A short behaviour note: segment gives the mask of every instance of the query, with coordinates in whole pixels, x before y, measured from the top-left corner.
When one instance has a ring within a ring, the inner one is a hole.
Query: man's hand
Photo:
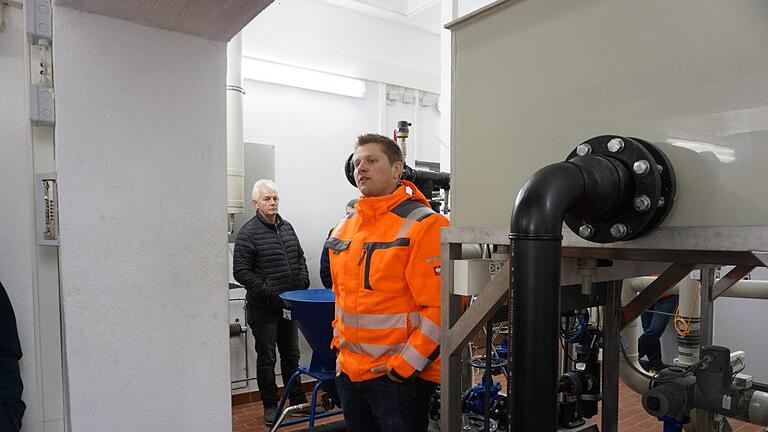
[[[387,377],[394,382],[401,384],[405,382],[397,378],[388,370],[386,372]]]
[[[394,376],[387,367],[386,364],[382,364],[374,367],[370,371],[374,373],[379,373],[384,372],[389,379],[394,382],[398,383],[402,383],[405,382],[401,380]]]

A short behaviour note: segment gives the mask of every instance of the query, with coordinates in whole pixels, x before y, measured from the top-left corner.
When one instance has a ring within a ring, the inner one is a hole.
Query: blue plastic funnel
[[[333,333],[331,324],[334,318],[334,308],[335,296],[332,290],[326,289],[309,289],[285,292],[280,295],[291,313],[291,319],[298,321],[299,328],[313,351],[312,358],[309,370],[313,371],[331,373],[335,373],[335,357],[330,348]]]

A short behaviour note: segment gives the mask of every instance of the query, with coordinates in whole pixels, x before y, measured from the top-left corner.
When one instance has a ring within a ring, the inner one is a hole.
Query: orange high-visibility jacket
[[[411,182],[403,181],[396,191],[386,196],[361,198],[353,211],[337,225],[325,245],[329,250],[333,289],[336,295],[336,316],[333,322],[334,332],[332,347],[338,350],[339,368],[354,381],[362,381],[377,378],[388,372],[394,377],[405,380],[416,376],[436,383],[440,381],[439,351],[440,347],[440,229],[450,224],[445,217],[432,211],[426,199]]]

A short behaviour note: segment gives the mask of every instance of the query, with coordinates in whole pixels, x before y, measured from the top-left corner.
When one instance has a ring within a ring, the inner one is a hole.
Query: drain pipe
[[[639,140],[612,136],[603,136],[590,139],[578,146],[566,161],[546,166],[535,173],[521,189],[517,198],[510,223],[511,259],[515,270],[509,274],[512,291],[512,349],[511,382],[512,430],[552,432],[557,431],[559,306],[562,229],[563,222],[580,235],[592,241],[608,242],[635,238],[655,228],[667,214],[674,198],[674,173],[666,158],[652,145]],[[665,183],[661,179],[665,176],[673,181]]]
[[[740,280],[735,283],[726,291],[719,296],[722,298],[758,299],[768,299],[768,281],[756,280]],[[631,287],[634,292],[640,292],[652,283],[657,278],[648,276],[631,279]],[[671,289],[671,293],[680,294],[677,285]],[[684,310],[682,306],[680,310]]]
[[[244,213],[244,153],[243,130],[243,97],[245,93],[242,81],[242,37],[240,33],[231,39],[227,47],[226,103],[227,111],[226,121],[227,125],[227,195],[228,235],[234,234],[235,226],[235,215]]]
[[[635,392],[641,394],[649,389],[650,378],[647,374],[637,373],[643,369],[639,362],[638,345],[638,339],[642,333],[642,328],[638,317],[624,327],[622,333],[626,342],[625,356],[620,357],[620,378],[627,386]],[[623,280],[621,295],[621,303],[623,308],[635,298],[637,294],[632,287],[632,280]]]
[[[559,336],[559,301],[561,230],[565,211],[580,200],[584,191],[584,179],[580,169],[572,163],[565,162],[545,167],[537,172],[521,190],[516,203],[511,225],[512,258],[515,271],[510,272],[512,291],[513,352],[512,377],[513,431],[555,431],[557,427],[557,399],[558,367],[557,340]],[[535,364],[535,369],[528,369]]]

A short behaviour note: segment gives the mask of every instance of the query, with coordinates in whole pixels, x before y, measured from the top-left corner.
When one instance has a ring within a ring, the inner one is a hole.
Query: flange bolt
[[[649,197],[645,195],[640,195],[635,197],[633,201],[633,205],[635,210],[639,212],[645,212],[649,210],[651,206],[651,201]]]
[[[583,224],[579,229],[579,235],[583,238],[589,238],[594,234],[594,230],[592,226],[588,224]]]
[[[627,233],[627,228],[624,224],[619,223],[612,225],[612,226],[610,230],[611,235],[615,238],[620,239],[625,237]]]
[[[619,152],[623,150],[624,146],[624,142],[622,139],[618,138],[614,138],[609,141],[607,145],[609,151],[613,153]]]
[[[650,164],[645,160],[637,160],[633,165],[633,170],[637,175],[641,175],[641,176],[645,175],[649,172],[650,166]]]
[[[576,152],[578,156],[584,156],[591,153],[592,149],[590,145],[585,143],[580,145],[576,147]]]

